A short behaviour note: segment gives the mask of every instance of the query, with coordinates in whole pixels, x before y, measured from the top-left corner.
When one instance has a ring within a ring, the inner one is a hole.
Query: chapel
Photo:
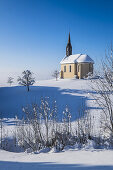
[[[72,54],[72,48],[70,36],[70,32],[69,34],[68,41],[66,48],[66,56],[62,59],[61,63],[60,61],[61,67],[60,78],[64,79],[67,78],[78,78],[80,79],[85,78],[87,77],[89,73],[93,74],[93,67],[94,61],[86,54]]]

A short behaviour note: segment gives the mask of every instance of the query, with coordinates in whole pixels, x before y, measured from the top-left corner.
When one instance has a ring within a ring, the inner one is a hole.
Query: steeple
[[[70,31],[69,33],[68,42],[66,48],[66,56],[68,56],[72,55],[72,49],[70,37]]]
[[[70,41],[70,33],[69,31],[68,43],[72,43]]]

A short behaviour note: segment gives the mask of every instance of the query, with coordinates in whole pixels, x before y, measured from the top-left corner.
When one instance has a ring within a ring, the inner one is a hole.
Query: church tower
[[[70,37],[70,31],[69,33],[68,42],[66,48],[66,56],[68,56],[72,55],[72,47]]]

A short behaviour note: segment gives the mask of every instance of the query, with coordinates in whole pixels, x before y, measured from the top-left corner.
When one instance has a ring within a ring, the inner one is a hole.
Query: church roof
[[[65,56],[60,63],[63,64],[72,63],[76,63],[76,60],[79,58],[80,54],[74,54],[76,55]]]
[[[94,63],[94,61],[86,54],[76,54],[72,55],[64,57],[60,63],[61,64],[68,64],[71,63],[69,64],[74,63]]]

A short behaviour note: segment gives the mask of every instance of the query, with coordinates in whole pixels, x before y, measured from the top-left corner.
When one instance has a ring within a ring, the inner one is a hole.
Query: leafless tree
[[[18,77],[18,79],[17,80],[20,85],[25,86],[27,87],[27,91],[29,91],[29,86],[33,85],[35,82],[35,78],[32,77],[33,73],[29,70],[26,70],[22,72],[22,77]]]
[[[15,78],[9,77],[8,78],[7,84],[8,82],[10,85],[10,87],[13,82],[13,79]]]
[[[111,46],[111,54],[105,55],[105,59],[106,60],[102,61],[102,73],[104,74],[97,80],[92,80],[93,84],[92,88],[95,92],[96,90],[97,95],[94,95],[94,97],[96,100],[98,104],[102,109],[102,114],[103,112],[101,119],[102,126],[104,127],[105,132],[109,132],[113,139],[113,58],[112,53],[113,51]],[[100,78],[102,77],[103,75],[103,78]]]
[[[52,76],[56,78],[56,82],[59,76],[59,72],[60,71],[56,70],[54,71]]]

